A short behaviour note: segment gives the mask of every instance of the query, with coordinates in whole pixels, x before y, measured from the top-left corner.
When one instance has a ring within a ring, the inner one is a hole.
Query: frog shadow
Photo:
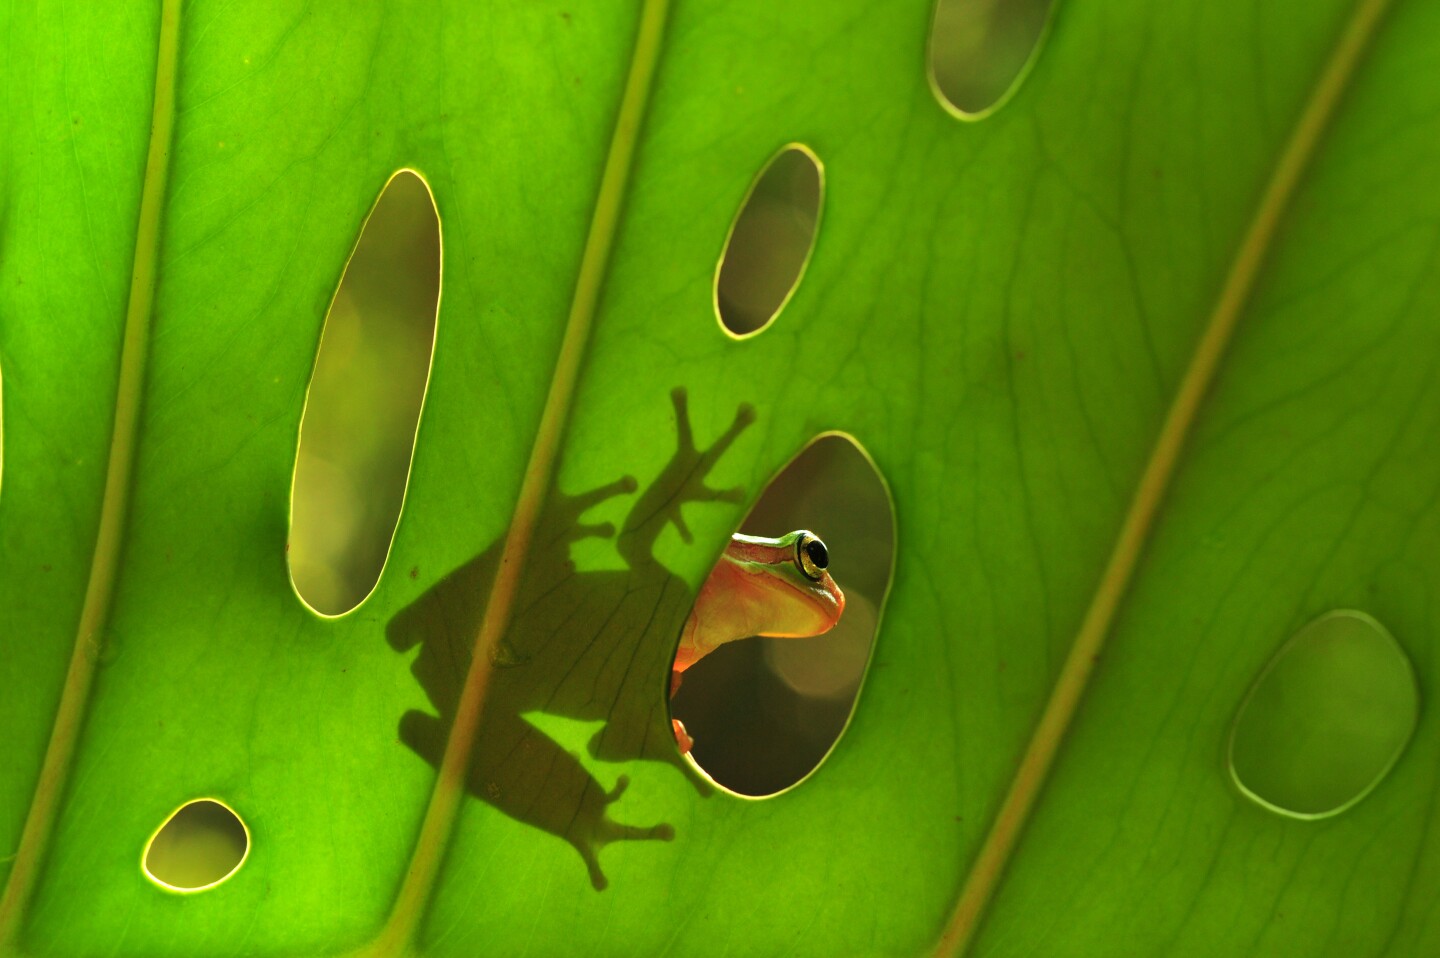
[[[652,484],[635,500],[617,535],[611,523],[584,525],[579,517],[595,505],[638,489],[632,476],[574,497],[553,488],[535,530],[526,567],[515,594],[511,626],[491,654],[493,669],[465,780],[468,793],[515,819],[568,841],[580,853],[596,891],[608,887],[597,856],[607,842],[674,838],[671,825],[635,826],[614,821],[607,811],[629,784],[625,775],[607,792],[572,753],[523,718],[533,711],[604,724],[587,744],[591,757],[608,762],[653,761],[674,765],[707,797],[712,788],[677,751],[668,714],[667,693],[675,644],[695,598],[692,589],[653,557],[653,546],[667,523],[673,523],[686,543],[692,540],[680,510],[688,502],[741,502],[743,489],[714,490],[703,481],[725,450],[755,420],[752,408],[742,404],[729,428],[706,450],[695,449],[684,389],[672,390],[678,433],[677,450]],[[451,572],[389,621],[386,640],[398,653],[421,647],[410,667],[437,714],[408,710],[398,723],[401,741],[438,769],[465,682],[504,538]],[[627,568],[579,573],[570,558],[570,543],[593,537],[612,538]]]

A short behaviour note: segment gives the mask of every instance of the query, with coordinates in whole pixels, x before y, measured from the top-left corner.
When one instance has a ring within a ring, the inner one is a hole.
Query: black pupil
[[[818,539],[811,539],[804,545],[804,549],[812,564],[819,569],[826,569],[828,565],[828,552],[822,541]]]

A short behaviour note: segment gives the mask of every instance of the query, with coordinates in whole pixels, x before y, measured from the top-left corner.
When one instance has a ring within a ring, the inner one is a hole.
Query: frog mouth
[[[775,638],[802,638],[820,635],[830,631],[838,622],[844,610],[845,600],[843,592],[828,573],[824,573],[822,579],[812,584],[801,585],[783,577],[776,579],[774,587],[777,597],[783,596],[784,614],[777,617],[776,627],[756,633],[761,636]],[[833,608],[833,615],[815,609],[817,599],[827,600]]]

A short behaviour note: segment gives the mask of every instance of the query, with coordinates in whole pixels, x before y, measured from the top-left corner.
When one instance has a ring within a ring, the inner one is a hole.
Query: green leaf
[[[916,954],[968,940],[975,955],[1435,954],[1437,726],[1423,699],[1434,682],[1440,537],[1437,389],[1440,213],[1440,7],[1333,0],[1279,10],[1246,2],[1061,4],[1022,84],[994,115],[967,123],[941,109],[926,81],[929,4],[232,4],[195,0],[164,30],[153,6],[20,4],[0,14],[0,373],[4,378],[4,482],[0,495],[1,952],[63,954]],[[763,484],[815,434],[834,428],[862,441],[890,485],[898,521],[895,582],[852,724],[817,774],[779,797],[751,802],[710,790],[666,749],[664,672],[695,588]],[[297,432],[325,309],[377,190],[405,165],[427,177],[444,227],[444,281],[434,360],[402,521],[377,590],[350,616],[319,619],[291,591],[284,553]],[[1373,615],[1412,661],[1423,700],[1415,736],[1386,779],[1350,810],[1319,822],[1278,817],[1238,793],[1225,762],[1231,723],[1254,680],[1296,629],[1336,607]],[[723,335],[712,310],[714,267],[738,208],[762,164],[791,141],[825,163],[825,209],[806,274],[774,325],[744,342]],[[224,800],[250,828],[250,857],[229,881],[192,896],[164,892],[139,867],[145,841],[177,806],[197,796]],[[607,821],[649,829],[659,841],[623,840]]]

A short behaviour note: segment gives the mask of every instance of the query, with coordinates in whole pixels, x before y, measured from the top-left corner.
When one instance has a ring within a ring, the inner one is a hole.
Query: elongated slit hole
[[[754,179],[732,223],[716,272],[713,297],[716,315],[723,331],[735,338],[746,338],[758,334],[773,322],[796,292],[812,255],[818,233],[824,197],[824,167],[814,152],[803,144],[789,144],[772,157]]]
[[[959,119],[978,120],[990,116],[1014,95],[1037,60],[1053,16],[1054,0],[937,0],[926,57],[926,69],[931,88],[942,107]]]
[[[401,516],[432,362],[441,289],[442,253],[440,222],[429,186],[415,171],[404,169],[392,175],[371,210],[339,283],[324,324],[302,418],[291,491],[291,523],[286,557],[295,594],[313,611],[328,618],[343,615],[357,608],[378,586]]]

